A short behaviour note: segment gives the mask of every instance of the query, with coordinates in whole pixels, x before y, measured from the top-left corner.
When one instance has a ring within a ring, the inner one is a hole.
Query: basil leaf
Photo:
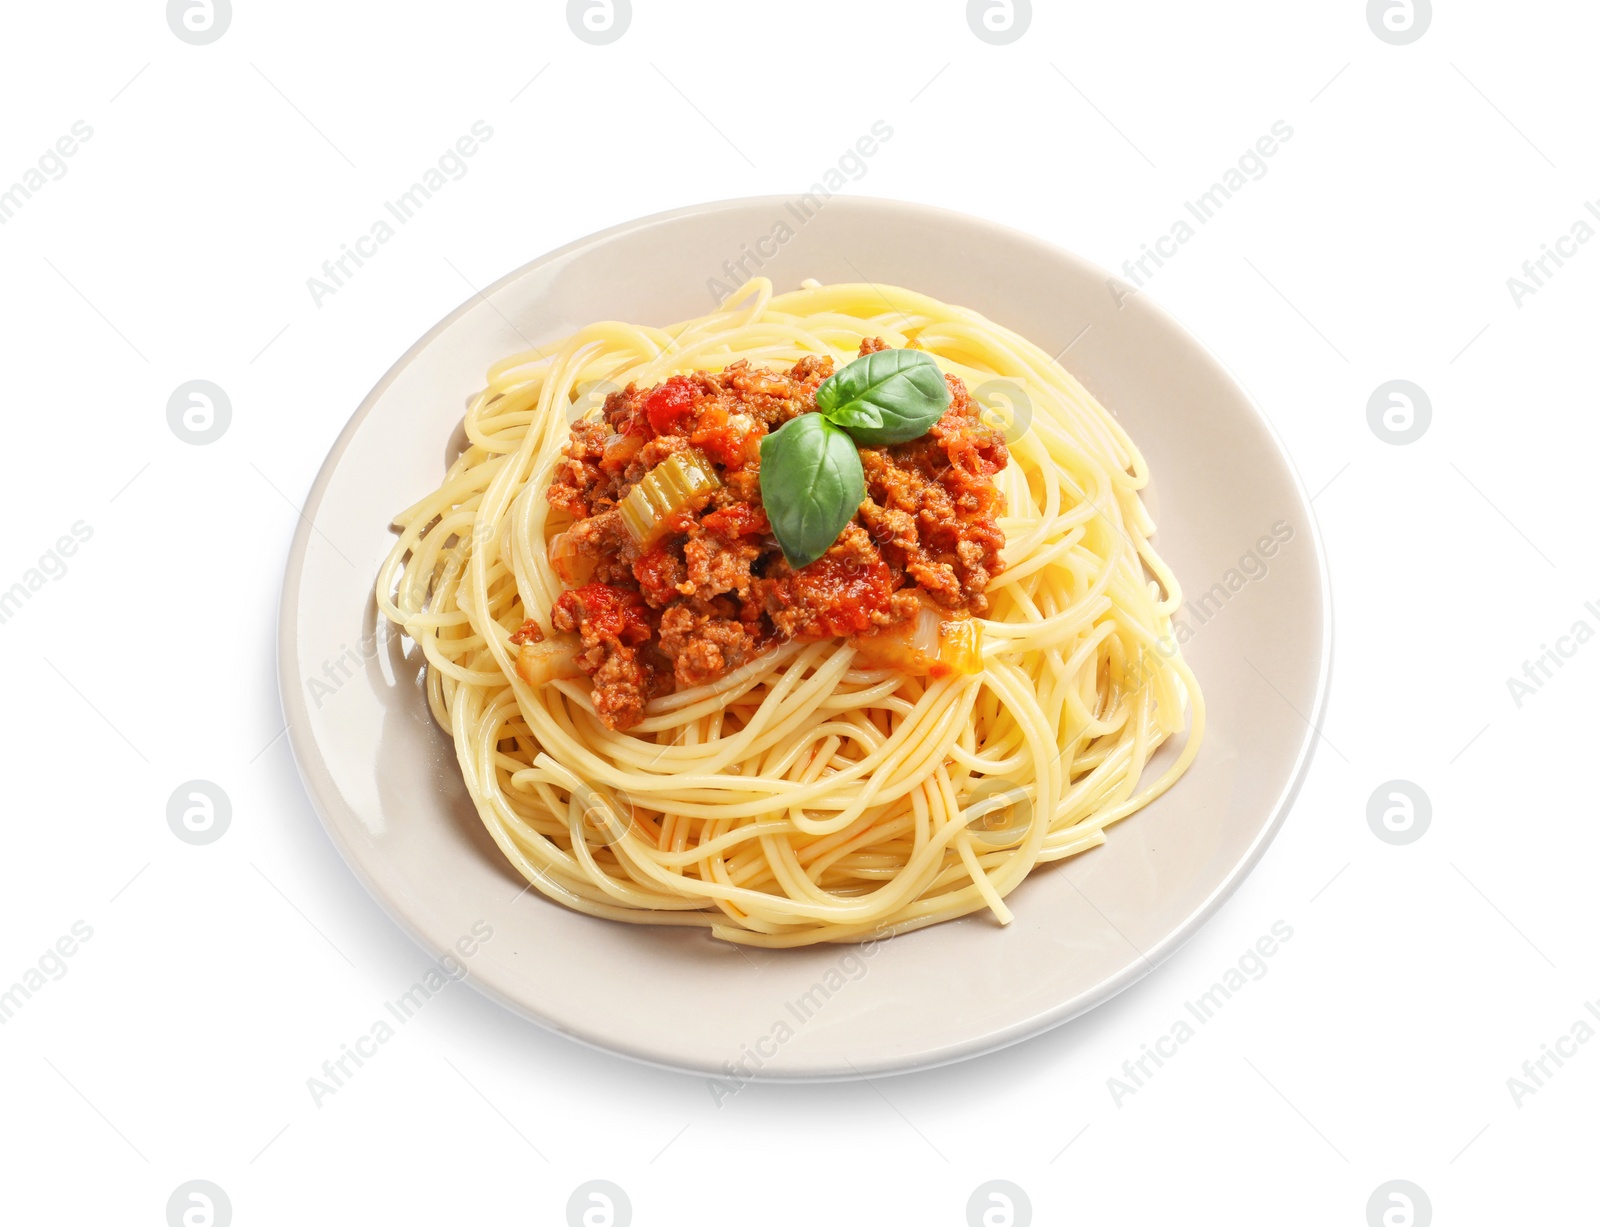
[[[880,409],[866,401],[855,401],[845,406],[839,407],[823,415],[834,424],[851,432],[878,429],[884,425],[883,415]]]
[[[790,566],[797,569],[817,560],[829,549],[858,510],[865,493],[864,476],[856,446],[850,435],[817,413],[803,413],[760,441],[760,487],[767,518]]]
[[[818,386],[815,399],[819,413],[850,432],[857,442],[868,447],[909,441],[923,435],[945,413],[951,399],[949,388],[931,355],[922,350],[890,349],[867,354],[852,361]]]

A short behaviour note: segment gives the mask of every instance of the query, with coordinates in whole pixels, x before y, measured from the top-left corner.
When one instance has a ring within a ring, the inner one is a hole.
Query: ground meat
[[[632,384],[606,398],[602,421],[576,423],[547,495],[552,508],[571,517],[569,546],[593,565],[589,583],[560,595],[550,616],[557,629],[580,636],[579,667],[591,677],[594,707],[607,727],[624,730],[640,721],[650,696],[714,681],[777,642],[861,634],[915,617],[922,593],[956,615],[986,611],[985,588],[1001,568],[1003,500],[992,478],[1009,461],[1002,435],[983,424],[961,380],[947,376],[952,398],[947,412],[921,439],[891,447],[859,448],[867,491],[856,517],[822,558],[797,571],[789,566],[772,535],[760,498],[760,438],[814,407],[816,389],[835,370],[831,357],[810,355],[785,372],[735,362],[720,372],[695,371],[643,390]],[[722,484],[697,512],[685,512],[666,537],[641,551],[615,508],[646,473],[673,455],[692,450],[711,463]],[[861,343],[862,355],[888,348],[878,337]]]
[[[627,649],[613,649],[593,658],[587,653],[580,657],[580,666],[592,674],[591,699],[601,720],[608,728],[624,729],[638,723],[643,717],[647,696],[653,689],[650,669],[635,653]]]
[[[690,450],[691,444],[689,440],[677,435],[668,435],[651,440],[644,444],[637,457],[627,468],[628,485],[632,484],[662,461],[675,454]]]
[[[688,605],[678,604],[663,613],[660,626],[661,651],[673,661],[674,679],[679,686],[691,687],[715,680],[729,669],[738,667],[757,653],[758,637],[747,627],[735,619],[694,612]]]
[[[684,558],[675,551],[658,544],[633,561],[631,572],[645,601],[653,608],[663,608],[674,602],[679,593],[688,594],[694,591],[688,580],[688,569]]]
[[[577,664],[593,680],[592,702],[608,727],[627,728],[642,718],[647,697],[657,689],[655,655],[646,649],[654,634],[650,611],[637,591],[603,583],[591,583],[563,593],[552,608],[552,621],[557,630],[579,634],[581,646]]]
[[[572,541],[579,554],[595,561],[594,578],[604,582],[626,581],[633,576],[632,566],[621,558],[621,550],[631,544],[631,539],[619,513],[613,507],[574,524],[570,530]]]
[[[947,376],[953,398],[946,412],[925,437],[885,449],[859,449],[868,493],[858,516],[890,564],[910,575],[915,583],[945,608],[983,614],[988,606],[982,592],[1000,570],[1004,536],[996,522],[1004,502],[992,478],[1009,460],[1001,435],[984,425],[961,380]]]
[[[714,533],[704,532],[686,538],[683,549],[688,581],[694,596],[708,598],[731,592],[746,599],[750,594],[752,582],[752,567],[761,556],[761,545],[742,539],[729,543]]]
[[[600,423],[578,422],[573,425],[571,438],[565,452],[565,458],[557,464],[553,481],[547,496],[553,506],[579,519],[592,513],[591,508],[609,482],[600,466],[607,432]]]
[[[894,574],[864,528],[854,522],[847,524],[834,546],[821,558],[796,572],[780,557],[755,585],[762,608],[782,638],[824,638],[858,634],[899,621],[914,614],[917,602],[913,592],[897,593]]]

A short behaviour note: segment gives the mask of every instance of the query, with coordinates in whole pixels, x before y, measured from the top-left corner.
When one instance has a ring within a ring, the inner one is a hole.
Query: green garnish
[[[924,351],[902,349],[873,352],[851,362],[817,387],[815,413],[802,414],[761,440],[761,493],[768,520],[788,562],[796,570],[817,560],[828,550],[858,510],[866,489],[857,446],[879,446],[909,441],[923,435],[944,413],[950,401],[949,387],[931,356]]]
[[[797,570],[822,556],[854,516],[864,496],[864,474],[852,436],[815,413],[807,413],[793,419],[760,441],[762,497],[768,520],[789,564]]]
[[[867,354],[847,364],[819,386],[815,397],[818,412],[834,424],[849,431],[860,445],[879,446],[909,441],[922,436],[945,412],[951,399],[948,385],[932,357],[923,350],[890,349]]]

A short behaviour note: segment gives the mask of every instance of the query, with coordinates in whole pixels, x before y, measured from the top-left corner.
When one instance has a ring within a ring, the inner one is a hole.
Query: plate
[[[280,614],[279,682],[294,755],[315,808],[357,877],[422,946],[491,997],[555,1032],[653,1064],[714,1074],[730,1087],[748,1080],[845,1078],[925,1068],[1021,1041],[1090,1009],[1149,972],[1218,908],[1257,861],[1285,816],[1309,763],[1328,684],[1332,622],[1322,548],[1305,490],[1265,418],[1209,351],[1142,295],[1123,295],[1103,270],[1037,239],[973,217],[889,200],[773,197],[720,202],[644,218],[578,241],[518,269],[441,321],[386,373],[343,430],[316,479],[290,553]],[[390,517],[438,485],[465,406],[493,361],[606,318],[662,325],[710,311],[737,261],[786,292],[804,280],[890,282],[977,310],[1056,354],[1124,425],[1150,462],[1157,547],[1184,585],[1188,657],[1207,695],[1207,740],[1190,772],[1161,800],[1110,830],[1105,846],[1036,872],[1008,898],[1018,920],[1007,928],[980,914],[869,945],[754,951],[714,941],[702,930],[618,924],[572,912],[527,889],[484,831],[459,777],[452,742],[427,713],[417,649],[378,621],[370,585],[391,542]]]

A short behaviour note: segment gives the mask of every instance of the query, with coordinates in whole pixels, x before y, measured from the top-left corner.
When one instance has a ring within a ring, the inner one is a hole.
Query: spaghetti
[[[546,350],[498,362],[464,417],[467,444],[438,489],[395,518],[400,534],[376,581],[379,608],[423,649],[430,709],[453,737],[463,778],[488,831],[519,873],[550,898],[585,913],[635,923],[707,926],[714,937],[763,947],[866,940],[988,909],[1002,924],[1012,919],[1004,898],[1036,867],[1103,844],[1105,828],[1161,796],[1191,764],[1204,734],[1204,701],[1172,635],[1180,587],[1149,542],[1155,527],[1139,496],[1149,477],[1139,450],[1095,399],[1044,351],[976,313],[887,285],[810,283],[782,296],[756,277],[711,314],[666,328],[598,322]],[[598,417],[606,391],[746,362],[777,371],[818,355],[845,362],[875,338],[892,347],[917,346],[982,399],[999,389],[1010,462],[994,476],[1004,500],[1002,568],[985,589],[979,670],[921,677],[878,667],[843,638],[778,643],[707,682],[651,697],[623,728],[600,718],[583,677],[557,676],[533,686],[517,672],[519,633],[553,634],[552,613],[567,586],[551,566],[551,544],[569,524],[546,498],[575,419]],[[1188,735],[1158,771],[1146,770],[1159,746],[1186,730]]]

